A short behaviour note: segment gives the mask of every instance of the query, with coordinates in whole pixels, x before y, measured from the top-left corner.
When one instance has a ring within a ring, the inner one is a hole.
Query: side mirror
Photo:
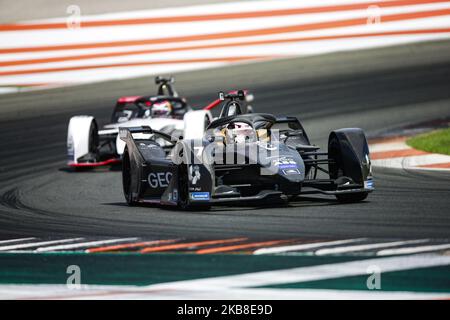
[[[219,94],[219,99],[220,101],[224,101],[225,99],[225,95],[223,91],[220,91]]]

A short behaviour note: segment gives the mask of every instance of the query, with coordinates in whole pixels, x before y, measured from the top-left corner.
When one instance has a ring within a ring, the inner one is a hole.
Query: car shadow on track
[[[340,206],[345,205],[332,198],[307,197],[302,196],[288,202],[284,201],[265,203],[240,203],[224,205],[215,205],[209,210],[183,210],[173,206],[166,206],[154,204],[139,204],[133,208],[139,208],[160,209],[161,211],[182,212],[187,214],[192,213],[194,214],[199,213],[213,214],[228,213],[226,214],[237,213],[244,211],[248,212],[261,210],[262,209],[285,209],[305,207],[321,207]],[[123,202],[117,202],[103,203],[100,205],[110,206],[129,207],[125,201]],[[364,201],[360,204],[368,203],[368,201]]]
[[[72,173],[89,173],[110,172],[121,172],[122,170],[122,165],[120,164],[115,164],[113,165],[106,166],[100,167],[75,167],[77,168],[71,167],[62,167],[57,170],[61,172]]]

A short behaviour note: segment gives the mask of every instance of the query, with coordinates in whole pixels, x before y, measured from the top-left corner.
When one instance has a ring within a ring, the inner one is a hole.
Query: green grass
[[[450,155],[450,128],[446,128],[448,129],[439,130],[424,134],[419,135],[411,138],[406,141],[408,145],[416,149],[428,152],[441,154]]]

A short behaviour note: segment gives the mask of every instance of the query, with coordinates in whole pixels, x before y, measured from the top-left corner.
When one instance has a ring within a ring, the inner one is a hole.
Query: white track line
[[[430,169],[425,167],[420,167],[426,165],[430,165],[450,162],[450,156],[443,155],[439,154],[424,154],[426,155],[413,156],[390,158],[384,159],[372,160],[372,165],[382,167],[387,167],[405,169],[419,169],[423,170]],[[442,168],[439,170],[447,170]]]
[[[46,241],[30,243],[14,245],[12,245],[0,247],[0,251],[6,251],[22,249],[37,247],[41,247],[43,246],[56,244],[60,243],[64,243],[78,241],[84,239],[82,238],[74,238],[70,239],[66,239],[58,240]]]
[[[1,239],[0,244],[4,244],[18,242],[27,241],[32,240],[37,238],[32,237],[28,237],[30,238],[22,238],[6,240],[2,240]]]
[[[61,250],[70,250],[87,247],[93,247],[101,245],[114,243],[130,241],[134,241],[138,239],[138,238],[133,237],[135,238],[129,238],[113,239],[97,241],[86,242],[67,245],[60,245],[47,247],[39,248],[34,251],[38,252],[45,252]]]
[[[362,275],[367,275],[368,268],[376,265],[382,273],[389,272],[434,267],[439,266],[450,265],[450,256],[444,256],[427,254],[407,256],[379,258],[321,265],[315,266],[258,272],[237,275],[173,282],[145,287],[149,289],[194,290],[225,290],[229,288],[235,288],[254,287],[303,282],[331,279]]]
[[[291,251],[296,251],[313,249],[321,247],[328,246],[338,245],[363,241],[368,239],[365,238],[361,238],[357,239],[352,239],[333,241],[314,243],[301,244],[297,245],[285,246],[270,248],[262,248],[257,250],[253,252],[254,255],[273,254]]]
[[[379,256],[393,255],[410,254],[426,252],[437,251],[446,249],[450,249],[450,244],[440,244],[442,245],[424,246],[413,247],[394,249],[389,249],[378,251],[377,254]]]
[[[63,285],[0,285],[0,299],[26,298],[79,299],[182,299],[188,298],[193,299],[236,299],[244,296],[251,299],[409,299],[446,298],[449,294],[400,292],[333,290],[250,288],[252,287],[301,282],[338,278],[361,275],[367,275],[367,268],[371,266],[378,266],[381,272],[387,272],[450,265],[450,256],[443,256],[427,254],[418,255],[370,259],[305,267],[250,273],[238,275],[172,282],[139,287],[133,286],[85,286],[80,290],[72,290]]]
[[[352,252],[368,250],[376,249],[381,248],[398,246],[410,244],[423,243],[429,241],[428,239],[420,239],[422,240],[400,241],[390,242],[384,243],[380,243],[361,245],[349,246],[333,248],[326,249],[322,249],[315,252],[316,255],[321,255],[338,254]]]
[[[444,299],[449,297],[450,295],[446,293],[418,292],[402,292],[375,290],[340,290],[318,289],[263,289],[259,288],[255,289],[244,289],[210,290],[180,290],[166,291],[154,289],[149,289],[133,286],[83,286],[83,289],[78,290],[68,289],[66,285],[0,285],[0,299],[4,300],[9,299],[48,299],[52,300],[63,299],[77,300],[81,299],[98,300],[112,299],[117,300],[123,299],[172,300],[235,300],[244,298],[255,300],[314,300],[321,299],[370,300],[380,299],[387,300],[393,299],[397,300],[414,299]]]

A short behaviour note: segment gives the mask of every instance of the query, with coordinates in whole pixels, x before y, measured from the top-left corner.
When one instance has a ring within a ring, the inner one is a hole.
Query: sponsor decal
[[[364,182],[364,187],[367,189],[374,189],[374,184],[373,179],[369,179]]]
[[[282,164],[278,166],[280,170],[281,169],[297,169],[297,164]]]
[[[170,172],[159,172],[155,173],[153,172],[148,175],[148,182],[150,187],[153,188],[161,188],[168,187],[170,181],[172,177],[172,173]]]
[[[285,175],[299,175],[300,173],[300,171],[296,168],[294,169],[286,169],[282,171],[284,174]]]
[[[295,165],[295,166],[297,165],[296,161],[292,158],[287,157],[283,157],[272,161],[274,166],[279,166],[281,169],[281,166]]]
[[[208,192],[191,192],[190,194],[190,198],[193,200],[202,201],[206,201],[210,200],[210,193]]]
[[[290,174],[300,174],[297,163],[296,162],[293,158],[287,157],[283,157],[272,161],[273,162],[273,166],[278,167],[279,170],[282,171],[285,175]]]
[[[196,185],[197,183],[200,179],[201,178],[200,169],[198,165],[190,165],[189,168],[189,181],[190,181],[192,185]]]
[[[173,191],[172,197],[173,201],[178,201],[178,191],[179,190],[175,189]]]

